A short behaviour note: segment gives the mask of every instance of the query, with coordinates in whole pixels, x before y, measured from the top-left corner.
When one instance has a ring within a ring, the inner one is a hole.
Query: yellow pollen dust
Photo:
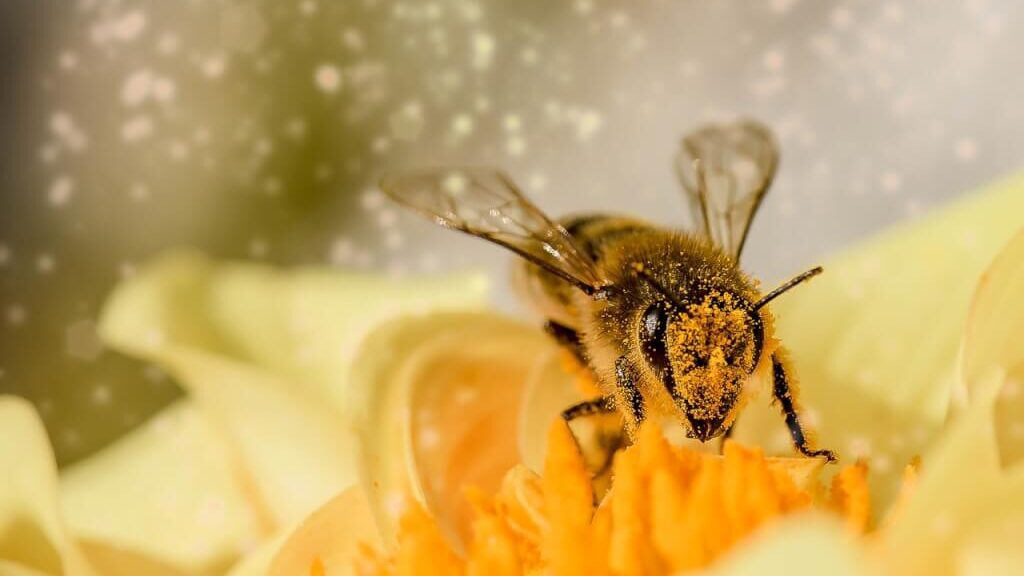
[[[691,416],[700,419],[723,418],[739,393],[745,378],[753,368],[754,352],[747,313],[737,306],[733,294],[716,292],[707,296],[702,303],[692,305],[666,328],[668,357],[673,369],[677,391],[688,403]]]
[[[865,467],[857,464],[840,472],[829,496],[819,488],[816,476],[822,465],[821,460],[797,458],[765,458],[759,450],[727,442],[723,456],[709,455],[669,444],[655,425],[642,426],[636,443],[616,456],[612,489],[606,498],[596,507],[590,478],[570,430],[564,422],[556,422],[549,431],[547,456],[542,476],[520,466],[509,472],[496,496],[469,493],[475,508],[472,535],[463,555],[457,555],[420,508],[412,511],[400,530],[398,550],[388,558],[365,552],[356,569],[363,576],[404,575],[470,576],[535,574],[643,576],[701,569],[759,528],[787,514],[813,507],[840,514],[859,533],[867,528],[869,505]]]

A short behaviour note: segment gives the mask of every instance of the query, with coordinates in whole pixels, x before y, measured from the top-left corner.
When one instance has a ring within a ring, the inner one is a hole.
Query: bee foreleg
[[[635,371],[625,356],[620,356],[617,360],[615,366],[616,379],[618,388],[621,398],[637,426],[644,420],[645,416],[644,400],[636,384]]]
[[[604,413],[611,413],[615,412],[614,399],[607,397],[602,397],[583,401],[566,408],[561,415],[568,423],[578,418]]]
[[[587,366],[579,334],[575,330],[564,325],[553,321],[547,321],[544,327],[545,331],[561,345],[568,349],[583,366]]]
[[[773,396],[779,402],[796,449],[802,454],[809,457],[826,457],[828,461],[836,461],[836,456],[832,451],[825,449],[811,450],[805,432],[800,423],[794,395],[782,361],[777,353],[772,355],[773,375]]]

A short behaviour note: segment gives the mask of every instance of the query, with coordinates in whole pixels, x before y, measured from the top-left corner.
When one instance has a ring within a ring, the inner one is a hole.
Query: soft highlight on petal
[[[863,457],[870,464],[874,514],[881,514],[895,498],[903,465],[930,446],[943,426],[956,376],[956,360],[971,295],[983,270],[1009,238],[1019,229],[1024,211],[1024,174],[1019,174],[971,194],[912,223],[898,226],[823,262],[826,273],[772,303],[779,339],[789,350],[800,382],[806,420],[817,432],[817,444],[837,451],[848,463]],[[748,405],[738,423],[736,437],[743,442],[760,444],[774,452],[789,452],[790,441],[776,409],[763,398]]]
[[[66,528],[60,514],[57,491],[58,486],[56,465],[43,424],[34,409],[27,401],[11,396],[0,396],[0,574],[67,574],[71,576],[91,576],[95,574]]]

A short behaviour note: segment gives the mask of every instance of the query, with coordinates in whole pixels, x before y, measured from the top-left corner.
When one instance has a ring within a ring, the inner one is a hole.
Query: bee
[[[696,229],[688,231],[666,228],[625,216],[593,214],[571,216],[555,221],[530,202],[508,176],[497,170],[475,168],[431,170],[385,177],[380,189],[393,200],[424,215],[441,225],[498,244],[520,256],[514,276],[518,291],[547,319],[546,330],[588,366],[604,396],[575,405],[562,412],[567,421],[597,413],[619,412],[630,436],[645,419],[679,421],[688,436],[702,442],[728,435],[749,394],[751,376],[756,372],[771,374],[773,399],[780,407],[796,450],[808,457],[836,458],[832,451],[813,448],[800,417],[796,389],[786,355],[773,336],[769,302],[822,271],[820,266],[797,276],[766,294],[761,294],[756,281],[739,267],[739,259],[752,221],[775,175],[779,158],[777,142],[768,128],[751,120],[703,127],[684,137],[675,163],[689,209],[696,215]]]

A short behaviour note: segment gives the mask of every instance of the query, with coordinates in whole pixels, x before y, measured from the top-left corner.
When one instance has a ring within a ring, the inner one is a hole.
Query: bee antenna
[[[823,272],[823,269],[820,265],[793,278],[769,293],[756,302],[753,307],[754,312],[758,310],[779,296],[798,285],[811,278]]]
[[[686,309],[685,305],[673,294],[655,278],[642,266],[637,266],[636,269],[637,274],[650,284],[651,286],[671,303],[681,311]]]

